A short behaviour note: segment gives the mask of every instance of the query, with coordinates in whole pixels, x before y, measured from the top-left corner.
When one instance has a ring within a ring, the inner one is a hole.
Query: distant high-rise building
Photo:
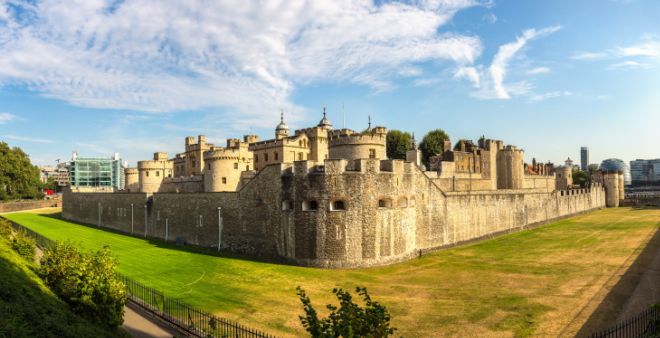
[[[630,162],[630,167],[632,183],[635,184],[653,183],[660,182],[660,159],[652,159],[648,160],[638,159]]]
[[[584,147],[584,146],[580,148],[581,162],[581,170],[586,172],[587,170],[588,172],[589,158],[589,151],[588,147]]]

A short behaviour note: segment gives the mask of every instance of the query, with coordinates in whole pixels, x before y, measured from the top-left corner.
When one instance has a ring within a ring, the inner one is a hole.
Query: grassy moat
[[[357,286],[366,286],[374,299],[383,303],[391,310],[397,334],[409,337],[454,336],[541,336],[574,335],[660,227],[660,210],[639,210],[627,208],[602,210],[560,221],[532,230],[528,230],[465,246],[436,252],[402,263],[385,267],[354,270],[328,270],[279,265],[192,252],[161,242],[122,235],[56,219],[56,210],[45,213],[13,213],[5,216],[54,240],[73,240],[86,248],[94,250],[108,244],[120,263],[118,271],[145,284],[219,315],[277,335],[294,336],[304,333],[297,317],[303,312],[295,293],[296,286],[303,286],[319,311],[331,300],[331,288],[338,287],[353,289]]]

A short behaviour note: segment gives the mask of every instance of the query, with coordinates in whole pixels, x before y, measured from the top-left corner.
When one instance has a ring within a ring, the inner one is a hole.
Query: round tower
[[[144,161],[138,161],[139,183],[139,191],[143,193],[151,193],[158,192],[162,183],[163,177],[164,165],[164,161],[152,160],[148,160]]]
[[[205,165],[204,174],[204,192],[211,192],[236,191],[240,180],[241,172],[246,167],[239,165],[240,159],[238,151],[231,149],[216,149],[218,150],[208,151],[204,154]]]
[[[139,190],[139,175],[138,168],[126,168],[124,172],[125,174],[125,190],[129,192],[138,192]]]
[[[350,160],[372,158],[382,160],[387,158],[386,151],[386,138],[387,130],[383,127],[374,127],[362,133],[358,133],[347,129],[337,130],[330,133],[329,146],[329,159],[345,159]]]
[[[524,152],[520,149],[518,149],[514,146],[508,145],[497,153],[497,185],[498,189],[520,189],[524,187]]]
[[[619,184],[623,176],[622,174],[618,173],[604,173],[603,178],[606,197],[606,207],[618,207],[620,198],[619,191]]]
[[[573,184],[572,173],[572,167],[562,166],[555,169],[556,187],[557,190],[567,190]]]
[[[281,118],[280,122],[277,126],[275,132],[276,139],[279,140],[288,137],[290,132],[289,127],[285,124],[283,116],[284,116],[283,110],[281,113]]]

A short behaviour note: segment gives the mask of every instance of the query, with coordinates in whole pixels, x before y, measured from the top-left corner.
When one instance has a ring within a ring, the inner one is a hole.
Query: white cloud
[[[488,13],[483,16],[483,20],[491,24],[492,24],[496,23],[498,19],[496,15],[492,13]]]
[[[529,97],[529,101],[532,102],[536,102],[543,101],[549,99],[568,96],[572,96],[574,94],[568,91],[554,91],[552,92],[545,93],[539,94],[534,94]]]
[[[1,135],[0,138],[8,139],[11,140],[16,141],[20,141],[34,143],[53,143],[53,141],[48,139],[21,136],[11,135]]]
[[[596,60],[606,58],[608,57],[608,53],[604,52],[576,52],[575,54],[571,56],[572,59],[579,60]]]
[[[127,0],[119,3],[96,0],[59,1],[45,0],[34,4],[20,3],[29,21],[20,23],[13,15],[7,15],[9,22],[0,34],[0,85],[22,85],[47,97],[64,100],[78,106],[156,112],[191,110],[212,107],[228,107],[242,119],[263,120],[262,116],[274,116],[279,107],[287,107],[294,115],[302,110],[291,102],[290,96],[297,86],[315,82],[348,82],[366,85],[378,91],[391,89],[399,70],[427,61],[445,60],[460,66],[473,63],[480,54],[482,47],[479,37],[437,32],[461,9],[482,4],[480,0],[447,0],[404,2],[377,4],[370,0],[346,0],[327,2],[308,0],[297,0],[281,2],[205,1],[166,2],[153,0]]]
[[[10,113],[2,112],[4,113],[0,113],[0,124],[4,124],[12,121],[16,119],[16,116]]]
[[[612,64],[607,67],[608,70],[627,69],[647,69],[652,68],[651,64],[636,62],[638,61],[625,61],[613,64]]]
[[[527,74],[532,75],[549,73],[551,70],[550,68],[546,67],[538,67],[531,69],[528,72],[527,70]]]
[[[472,84],[477,88],[481,87],[480,86],[480,76],[478,70],[474,67],[460,67],[454,74],[454,78],[458,79],[465,78],[472,82]]]
[[[525,81],[520,81],[508,84],[504,82],[507,74],[510,62],[519,55],[528,42],[535,39],[549,35],[561,29],[561,26],[553,26],[538,30],[534,29],[525,30],[514,42],[508,43],[500,46],[491,63],[490,67],[485,69],[483,66],[459,68],[454,74],[454,78],[465,78],[471,81],[479,90],[473,93],[473,96],[483,99],[510,99],[512,95],[521,95],[530,92],[533,85]]]
[[[637,57],[635,56],[654,58],[660,58],[660,40],[649,38],[637,44],[626,47],[619,47],[617,50],[621,56],[628,57]]]

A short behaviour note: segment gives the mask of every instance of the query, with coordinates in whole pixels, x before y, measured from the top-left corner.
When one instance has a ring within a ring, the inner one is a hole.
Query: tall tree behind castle
[[[397,130],[389,130],[386,137],[386,147],[387,157],[391,159],[406,159],[406,152],[412,148],[412,137],[410,133]]]
[[[41,183],[39,179],[39,169],[32,164],[28,156],[19,147],[10,148],[6,142],[0,142],[0,200],[25,199],[31,199],[41,197],[40,187]]]
[[[437,155],[444,153],[444,147],[444,141],[449,139],[449,138],[445,131],[441,129],[436,129],[427,133],[422,140],[420,144],[420,149],[422,153],[422,160],[424,164],[428,166],[430,156]]]

